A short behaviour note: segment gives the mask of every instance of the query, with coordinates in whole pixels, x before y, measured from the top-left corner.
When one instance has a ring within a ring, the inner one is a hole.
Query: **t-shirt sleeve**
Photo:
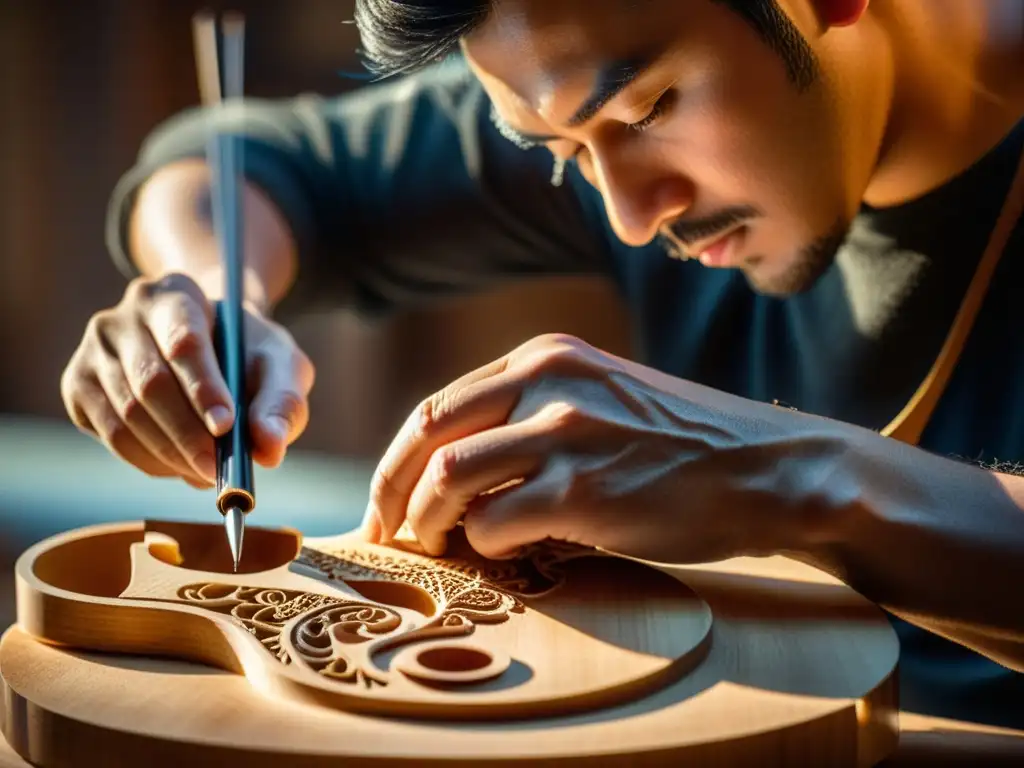
[[[551,185],[552,157],[544,148],[522,150],[500,135],[489,119],[489,98],[462,62],[449,62],[395,82],[373,85],[339,97],[302,96],[285,100],[252,99],[212,112],[199,107],[180,113],[156,128],[143,144],[135,166],[123,176],[111,197],[107,225],[108,247],[116,264],[127,277],[138,273],[127,250],[126,226],[138,187],[158,168],[177,159],[203,156],[210,128],[236,136],[242,145],[246,176],[277,204],[294,232],[299,252],[299,277],[284,305],[293,310],[346,307],[371,316],[494,285],[502,280],[540,274],[611,273],[610,256],[591,204],[583,204],[587,185],[571,170],[562,186]]]

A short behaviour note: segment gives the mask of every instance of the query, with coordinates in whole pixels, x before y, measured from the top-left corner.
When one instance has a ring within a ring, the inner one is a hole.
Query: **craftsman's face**
[[[518,143],[546,145],[556,157],[572,158],[585,178],[602,194],[612,226],[623,243],[640,246],[660,237],[673,253],[699,257],[706,266],[740,268],[756,291],[781,295],[807,289],[829,265],[858,207],[873,161],[870,132],[846,117],[851,110],[842,106],[844,95],[836,86],[834,54],[822,68],[813,45],[789,59],[780,55],[739,15],[714,0],[501,0],[484,23],[463,42],[467,58],[490,95],[500,127]],[[801,42],[812,39],[819,21],[812,0],[782,0]],[[616,76],[630,82],[604,103],[584,108]]]

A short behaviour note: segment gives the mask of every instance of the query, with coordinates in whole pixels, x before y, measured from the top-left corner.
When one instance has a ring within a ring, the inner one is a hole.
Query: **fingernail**
[[[218,405],[212,407],[206,411],[205,418],[205,422],[209,430],[215,435],[220,435],[227,431],[230,427],[233,420],[231,411],[227,407]]]

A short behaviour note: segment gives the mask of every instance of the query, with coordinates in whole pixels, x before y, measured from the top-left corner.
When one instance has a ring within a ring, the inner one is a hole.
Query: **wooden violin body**
[[[8,698],[3,731],[16,750],[39,765],[69,765],[76,740],[122,756],[103,765],[231,764],[261,765],[537,764],[556,759],[593,764],[872,765],[894,749],[898,642],[881,611],[818,571],[779,558],[733,561],[697,568],[664,568],[569,546],[544,546],[515,561],[486,561],[475,555],[458,533],[445,559],[422,557],[411,545],[375,546],[352,534],[304,541],[295,532],[249,528],[242,566],[233,574],[222,530],[216,525],[150,522],[86,528],[49,539],[28,550],[17,563],[18,623],[0,642],[0,671]]]

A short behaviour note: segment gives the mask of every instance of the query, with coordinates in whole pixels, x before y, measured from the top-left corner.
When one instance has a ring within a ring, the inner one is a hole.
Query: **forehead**
[[[616,62],[647,56],[669,45],[692,24],[693,7],[703,4],[676,0],[497,0],[486,22],[467,37],[463,44],[468,58],[488,87],[498,90],[533,107],[541,107],[556,89],[586,88],[597,72]]]

